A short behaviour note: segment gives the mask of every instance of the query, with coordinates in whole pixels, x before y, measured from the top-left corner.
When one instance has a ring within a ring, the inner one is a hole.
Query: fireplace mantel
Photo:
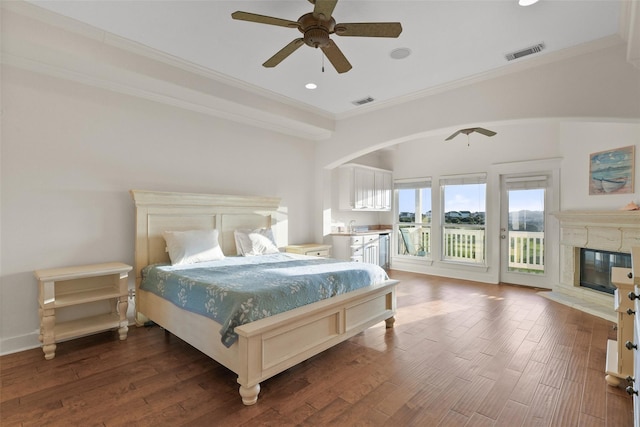
[[[611,227],[631,225],[640,228],[640,210],[630,211],[624,211],[620,210],[612,211],[576,211],[566,211],[556,212],[552,214],[560,221],[561,227],[563,224],[572,225],[590,225],[601,224]]]
[[[631,247],[640,245],[640,211],[565,211],[552,214],[560,221],[561,238],[560,245],[584,248],[606,250],[618,252],[631,253]]]
[[[559,283],[553,286],[553,290],[542,294],[549,298],[615,322],[616,317],[613,305],[613,296],[600,292],[579,286],[580,256],[580,249],[585,248],[627,253],[631,253],[631,247],[640,246],[640,211],[592,211],[565,211],[553,213],[560,223],[560,272]]]

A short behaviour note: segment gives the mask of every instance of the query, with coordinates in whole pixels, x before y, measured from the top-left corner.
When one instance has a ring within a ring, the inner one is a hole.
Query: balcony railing
[[[509,245],[509,269],[517,269],[532,270],[540,272],[544,271],[544,232],[534,232],[508,231]]]
[[[509,269],[536,272],[544,272],[544,232],[535,232],[508,231],[509,245]],[[481,264],[485,262],[484,254],[485,236],[485,230],[481,229],[453,228],[445,228],[443,259],[451,261],[458,261]],[[425,256],[431,252],[431,228],[414,225],[401,227],[398,236],[398,255]]]
[[[484,239],[485,233],[484,229],[445,228],[444,244],[443,251],[443,258],[446,260],[470,262],[479,264],[484,263]]]

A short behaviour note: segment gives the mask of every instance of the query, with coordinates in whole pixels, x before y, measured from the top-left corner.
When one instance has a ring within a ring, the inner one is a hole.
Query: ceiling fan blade
[[[335,34],[342,36],[382,37],[398,38],[402,31],[401,23],[397,22],[380,22],[378,23],[344,23],[336,24],[335,29]]]
[[[477,127],[479,128],[474,128],[474,131],[490,137],[496,135],[496,132],[486,129]]]
[[[486,136],[490,137],[496,135],[496,132],[484,128],[477,127],[473,128],[469,128],[461,129],[457,131],[453,134],[444,140],[448,141],[452,139],[461,133],[464,134],[469,135],[470,133],[477,132]]]
[[[241,11],[237,11],[231,14],[233,19],[239,20],[259,23],[280,26],[285,27],[298,28],[298,22],[274,17],[267,16],[246,12]]]
[[[336,5],[338,0],[315,0],[314,4],[315,4],[313,12],[313,16],[317,19],[329,20],[331,17]]]
[[[270,68],[276,66],[290,55],[296,50],[304,44],[304,38],[299,38],[295,39],[262,64],[265,67]]]
[[[337,46],[334,41],[330,39],[329,42],[329,46],[321,48],[323,52],[332,64],[338,73],[343,73],[349,71],[352,67],[351,65],[339,48]]]
[[[461,130],[458,130],[447,138],[446,137],[445,141],[448,141],[454,138],[459,134],[461,133]]]

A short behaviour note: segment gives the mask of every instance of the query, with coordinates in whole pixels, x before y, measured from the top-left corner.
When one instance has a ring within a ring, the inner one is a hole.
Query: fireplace
[[[554,284],[551,292],[542,292],[541,294],[551,299],[615,322],[616,318],[612,293],[581,285],[581,270],[583,266],[584,249],[592,251],[587,253],[587,263],[591,262],[590,253],[600,253],[603,261],[607,253],[621,254],[622,263],[626,262],[624,256],[631,253],[631,247],[640,246],[640,211],[564,211],[553,214],[560,222],[560,258],[558,283]],[[606,266],[601,263],[593,267],[601,278],[606,276],[610,278],[610,271],[602,271]],[[630,255],[629,264],[624,266],[630,267]],[[592,268],[588,265],[583,268]],[[600,282],[596,281],[599,287]]]
[[[613,267],[631,268],[631,255],[625,253],[606,251],[596,249],[580,248],[580,268],[579,285],[593,290],[607,293],[613,295],[616,288],[611,281],[611,273]]]

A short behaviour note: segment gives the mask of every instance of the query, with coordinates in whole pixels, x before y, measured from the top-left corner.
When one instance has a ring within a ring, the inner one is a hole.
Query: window
[[[474,174],[441,178],[440,182],[442,202],[442,256],[443,260],[485,265],[485,238],[486,174]]]
[[[397,239],[396,244],[398,256],[425,257],[430,256],[431,228],[431,178],[426,178],[407,180],[395,180],[394,185],[397,217],[395,223]]]

